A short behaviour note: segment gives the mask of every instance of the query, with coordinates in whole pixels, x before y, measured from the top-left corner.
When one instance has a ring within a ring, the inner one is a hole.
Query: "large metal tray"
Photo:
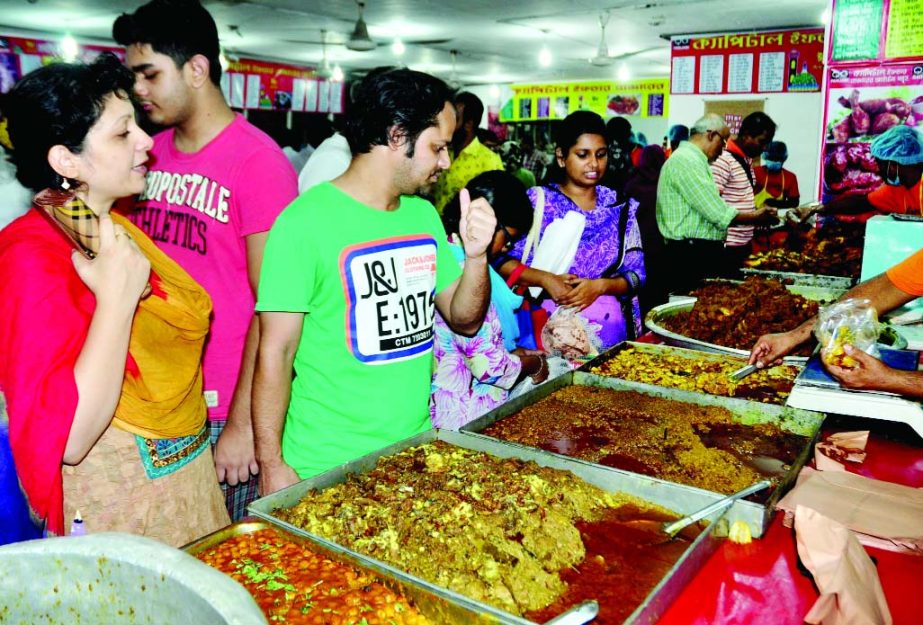
[[[581,366],[578,371],[591,375],[599,375],[592,372],[592,368],[600,366],[616,356],[621,351],[630,348],[639,352],[663,356],[674,356],[699,361],[718,361],[723,362],[736,361],[741,368],[748,363],[745,357],[722,353],[704,351],[669,345],[624,341],[617,344]],[[637,382],[633,382],[645,387],[656,388],[671,388]],[[686,391],[698,393],[709,394],[704,391]],[[780,403],[784,405],[785,401],[780,398]],[[601,375],[599,377],[617,377]],[[752,401],[744,398],[736,398]]]
[[[443,430],[430,430],[257,500],[247,508],[251,514],[283,527],[294,533],[308,537],[313,541],[350,554],[363,566],[373,566],[389,571],[400,579],[407,579],[431,589],[434,594],[449,600],[476,604],[485,617],[495,617],[498,622],[513,625],[529,625],[531,621],[468,598],[408,574],[387,564],[345,548],[282,521],[271,514],[274,509],[293,507],[310,489],[322,490],[346,480],[348,474],[368,472],[374,468],[380,458],[398,453],[408,448],[439,440],[464,448],[486,453],[501,458],[516,458],[535,462],[542,466],[569,471],[584,480],[609,492],[622,491],[668,508],[680,514],[689,514],[719,499],[719,494],[579,461],[533,448],[504,442],[476,434]],[[701,533],[637,609],[624,621],[624,625],[656,622],[685,586],[722,542],[728,527],[726,516],[712,515],[711,526]],[[732,509],[751,508],[750,517],[758,516],[759,506],[750,502],[737,501]],[[466,623],[472,621],[459,620],[454,623]]]
[[[409,599],[421,613],[434,623],[479,623],[485,625],[498,622],[493,615],[484,612],[479,604],[465,598],[448,597],[434,591],[432,585],[420,583],[416,578],[402,574],[398,575],[392,568],[380,566],[376,561],[367,558],[361,559],[348,550],[328,541],[324,541],[304,532],[292,532],[289,528],[262,520],[249,520],[232,524],[186,545],[182,549],[191,555],[199,554],[236,536],[270,528],[284,534],[287,539],[303,544],[306,549],[340,563],[372,572],[389,588]]]
[[[667,344],[695,350],[733,355],[739,357],[749,357],[749,351],[745,350],[722,346],[675,333],[664,327],[661,322],[666,318],[691,311],[698,298],[687,296],[653,308],[648,313],[645,319],[645,326]],[[788,291],[814,301],[835,301],[849,288],[832,288],[802,285],[785,285]],[[783,359],[786,363],[804,365],[809,358],[801,356],[788,356]],[[720,280],[724,282],[741,282],[732,280]]]
[[[765,270],[745,267],[740,270],[742,274],[778,279],[784,283],[799,286],[815,287],[825,289],[846,291],[857,283],[857,279],[849,277],[779,271]]]
[[[733,414],[736,421],[742,424],[773,423],[788,432],[807,437],[805,447],[763,504],[739,500],[728,510],[725,516],[729,523],[739,520],[747,522],[754,536],[761,536],[771,521],[777,503],[785,492],[793,485],[801,469],[809,459],[825,416],[821,413],[784,406],[767,404],[741,399],[710,395],[651,385],[591,374],[581,371],[575,371],[563,375],[521,396],[502,405],[464,426],[462,430],[466,432],[479,433],[494,423],[507,417],[567,386],[576,385],[593,386],[623,391],[632,391],[651,396],[704,406],[717,406],[725,408]],[[571,461],[607,471],[638,475],[572,457]],[[718,493],[683,485],[684,489],[722,497]],[[648,482],[670,484],[667,480],[637,475]],[[542,451],[553,456],[564,457],[554,453]],[[481,434],[476,434],[490,440],[495,440]]]
[[[671,302],[655,307],[649,311],[645,319],[645,326],[668,345],[694,350],[735,356],[741,358],[749,358],[749,351],[719,345],[703,341],[672,332],[661,324],[664,319],[683,313],[691,311],[698,298],[689,297],[684,299]],[[786,363],[804,366],[807,362],[808,358],[804,356],[787,356],[782,360]]]

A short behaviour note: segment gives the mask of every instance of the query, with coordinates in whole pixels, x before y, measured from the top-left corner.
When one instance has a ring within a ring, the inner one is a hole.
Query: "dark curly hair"
[[[465,187],[469,192],[472,200],[482,197],[486,199],[493,209],[498,223],[509,228],[514,228],[524,234],[531,228],[533,220],[533,208],[526,192],[526,188],[521,181],[511,174],[504,171],[488,171],[477,176],[467,183]],[[444,208],[442,220],[446,231],[449,235],[458,232],[460,217],[460,204],[457,194]]]
[[[374,146],[389,145],[389,131],[396,127],[402,135],[408,157],[414,156],[414,144],[421,133],[428,128],[436,125],[437,116],[452,99],[452,93],[445,82],[428,74],[407,69],[378,68],[366,76],[356,87],[346,121],[344,133],[353,155],[368,153]]]
[[[2,110],[8,121],[8,130],[13,149],[10,159],[16,167],[16,175],[21,184],[35,191],[60,187],[64,179],[48,164],[48,152],[54,145],[62,145],[75,154],[82,152],[87,134],[100,118],[106,98],[111,94],[130,100],[134,80],[133,75],[115,55],[105,51],[92,64],[72,63],[57,63],[34,70],[21,79],[3,99]],[[67,181],[74,187],[79,181]]]
[[[214,19],[198,0],[152,0],[132,13],[124,13],[116,19],[113,25],[112,35],[116,42],[126,47],[135,44],[150,44],[153,51],[169,56],[180,69],[188,60],[199,53],[209,59],[209,78],[214,85],[220,85],[222,70],[220,62],[220,48],[217,27]]]

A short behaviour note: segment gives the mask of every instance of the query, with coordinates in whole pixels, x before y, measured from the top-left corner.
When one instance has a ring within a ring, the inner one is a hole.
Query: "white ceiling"
[[[731,31],[736,32],[782,27],[818,26],[830,0],[462,0],[455,3],[431,0],[366,0],[365,18],[372,38],[380,45],[371,52],[353,52],[344,47],[358,14],[354,0],[205,0],[218,25],[222,43],[227,53],[316,65],[321,61],[321,30],[327,30],[328,60],[348,71],[399,63],[464,84],[476,84],[583,79],[611,79],[624,63],[632,76],[669,76],[669,50],[665,35]],[[44,34],[71,34],[81,41],[109,41],[113,19],[120,13],[133,10],[145,0],[0,0],[0,34],[16,34],[10,31],[24,29]],[[588,64],[599,43],[599,15],[608,10],[607,40],[610,56],[627,55],[606,68]],[[551,67],[539,67],[538,52],[544,44],[552,53]],[[398,58],[390,46],[397,36],[406,44],[406,52]],[[457,51],[454,71],[452,50]]]

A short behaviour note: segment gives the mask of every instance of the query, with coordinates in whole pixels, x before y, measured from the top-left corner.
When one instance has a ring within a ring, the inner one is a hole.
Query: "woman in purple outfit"
[[[543,204],[539,242],[549,224],[573,211],[580,211],[586,221],[573,262],[566,273],[557,274],[526,266],[521,263],[526,244],[522,239],[499,265],[501,274],[521,285],[542,287],[545,299],[542,306],[551,313],[559,306],[579,308],[585,317],[601,326],[600,337],[604,349],[641,332],[640,310],[636,294],[646,278],[643,250],[636,217],[637,202],[618,199],[615,191],[600,184],[607,167],[608,154],[603,119],[590,111],[577,111],[560,122],[555,132],[557,175],[543,186],[528,191],[533,207]]]

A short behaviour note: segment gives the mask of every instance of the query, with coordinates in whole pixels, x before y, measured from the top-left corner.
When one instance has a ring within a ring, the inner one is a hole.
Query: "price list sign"
[[[845,61],[873,59],[879,57],[879,44],[881,32],[883,11],[883,0],[839,0],[835,5],[832,61]]]
[[[890,59],[916,58],[923,57],[923,3],[919,0],[891,0],[888,20],[885,56]]]

